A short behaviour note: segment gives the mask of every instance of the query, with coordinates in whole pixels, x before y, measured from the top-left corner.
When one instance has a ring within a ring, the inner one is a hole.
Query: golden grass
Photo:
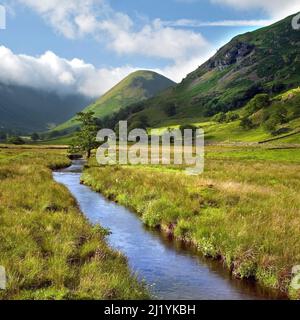
[[[292,266],[300,264],[300,167],[299,150],[261,150],[226,148],[214,146],[206,148],[207,156],[204,175],[194,176],[186,176],[181,167],[119,166],[98,167],[94,160],[90,161],[89,167],[84,172],[82,179],[85,183],[106,196],[136,211],[147,225],[166,229],[179,237],[193,242],[205,255],[222,260],[227,267],[239,278],[254,278],[265,286],[279,289],[288,292],[293,298],[300,295],[289,287]]]
[[[33,150],[15,149],[0,149],[0,265],[5,267],[8,279],[8,285],[6,290],[0,290],[0,299],[140,299],[149,297],[145,289],[129,271],[125,257],[109,248],[106,244],[105,239],[107,232],[99,226],[91,226],[80,212],[75,201],[69,193],[66,188],[54,182],[50,168],[66,167],[69,163],[64,151],[54,150],[43,150],[37,148]]]

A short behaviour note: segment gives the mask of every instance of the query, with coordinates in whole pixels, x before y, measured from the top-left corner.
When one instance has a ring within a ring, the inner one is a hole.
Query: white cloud
[[[104,93],[120,81],[130,73],[138,69],[129,66],[125,66],[120,68],[103,68],[97,69],[92,65],[78,59],[69,60],[61,58],[49,51],[38,57],[34,57],[26,55],[19,55],[15,54],[9,49],[0,45],[0,83],[19,85],[33,88],[57,92],[61,94],[74,93],[80,93],[90,97],[97,97]]]
[[[138,54],[146,56],[170,59],[176,62],[183,59],[187,59],[206,52],[210,49],[210,45],[206,39],[200,34],[187,30],[181,30],[163,26],[160,20],[157,19],[150,24],[145,25],[139,32],[129,32],[114,28],[110,28],[107,30],[110,34],[112,40],[109,45],[113,50],[120,54]]]
[[[159,19],[145,23],[141,28],[137,29],[130,17],[124,13],[114,11],[110,6],[107,0],[45,0],[41,1],[31,0],[15,0],[31,9],[41,16],[54,30],[67,38],[76,38],[91,35],[98,40],[105,41],[108,48],[121,55],[140,55],[150,57],[167,59],[170,63],[164,68],[155,70],[165,75],[175,81],[179,81],[208,58],[208,52],[212,52],[212,47],[202,35],[193,31],[164,25]],[[89,96],[98,96],[102,94],[127,75],[140,68],[129,66],[117,68],[107,68],[97,69],[92,65],[77,59],[67,60],[59,57],[50,51],[38,57],[33,57],[15,54],[5,47],[0,47],[0,82],[12,83],[61,92],[79,92]]]
[[[25,86],[37,89],[56,92],[60,94],[80,93],[92,98],[98,97],[104,93],[132,72],[141,69],[133,66],[126,66],[114,68],[95,68],[92,64],[88,64],[79,59],[68,60],[60,57],[49,51],[40,56],[36,57],[15,54],[9,49],[0,45],[0,83]],[[209,53],[186,60],[180,60],[163,68],[159,68],[149,69],[157,72],[177,82],[181,81],[187,74],[193,71],[213,54],[212,49]]]
[[[109,9],[103,0],[46,0],[41,1],[33,0],[15,0],[15,1],[28,7],[37,13],[50,25],[58,32],[68,38],[75,38],[83,34],[94,32],[96,28],[96,17],[99,12],[105,13]]]
[[[269,25],[275,20],[231,20],[209,21],[202,21],[187,19],[178,19],[180,20],[170,21],[166,21],[162,22],[164,26],[175,27],[187,27],[191,28],[206,27],[257,27]]]
[[[106,42],[108,48],[114,51],[118,54],[127,55],[139,55],[158,58],[162,58],[175,61],[191,58],[206,52],[209,48],[208,41],[199,33],[189,30],[185,30],[163,25],[159,19],[149,22],[139,29],[137,29],[130,17],[124,13],[115,11],[111,8],[107,0],[45,0],[41,1],[31,0],[15,0],[30,8],[43,17],[47,23],[51,25],[56,31],[68,38],[75,38],[84,36],[88,34],[94,36],[97,40],[101,40]]]
[[[234,8],[235,9],[241,10],[258,9],[262,9],[266,13],[272,18],[276,20],[283,18],[289,15],[294,14],[300,11],[300,4],[299,0],[241,0],[210,0],[212,3],[226,5]]]
[[[176,82],[180,82],[186,75],[192,72],[211,57],[215,52],[215,49],[211,48],[207,53],[202,55],[196,56],[190,59],[188,59],[178,60],[176,63],[172,64],[160,69],[155,69],[153,70],[171,79]]]

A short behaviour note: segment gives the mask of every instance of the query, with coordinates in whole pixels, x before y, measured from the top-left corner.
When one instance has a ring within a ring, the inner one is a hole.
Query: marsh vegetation
[[[162,229],[180,238],[193,243],[206,256],[221,260],[225,267],[229,268],[235,277],[255,279],[265,286],[288,292],[292,298],[299,295],[289,287],[292,266],[299,263],[300,241],[299,237],[300,227],[300,156],[299,149],[288,149],[232,147],[211,146],[206,148],[206,165],[204,175],[188,176],[183,172],[184,166],[98,166],[95,160],[91,159],[82,177],[82,181],[107,197],[136,211],[148,226]]]
[[[147,298],[148,294],[145,288],[139,284],[135,277],[128,268],[126,258],[121,254],[109,248],[106,243],[107,230],[98,225],[92,226],[81,213],[75,201],[66,188],[53,181],[51,169],[56,169],[68,166],[71,162],[66,156],[65,150],[7,148],[0,150],[0,265],[5,267],[7,274],[7,289],[0,292],[0,299],[136,299]]]

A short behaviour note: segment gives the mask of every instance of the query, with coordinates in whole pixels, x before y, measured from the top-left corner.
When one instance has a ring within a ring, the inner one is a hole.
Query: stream
[[[88,187],[80,184],[80,178],[83,166],[83,160],[74,160],[71,167],[53,173],[55,181],[66,186],[75,198],[82,212],[92,224],[99,224],[103,227],[108,229],[112,232],[107,238],[109,245],[113,248],[122,252],[128,259],[129,266],[133,272],[137,274],[139,279],[145,281],[155,299],[182,300],[223,300],[278,299],[278,293],[263,289],[253,282],[233,279],[229,271],[224,268],[220,262],[207,259],[181,241],[177,241],[158,231],[146,228],[136,214],[121,206],[107,200],[100,194],[93,191]]]

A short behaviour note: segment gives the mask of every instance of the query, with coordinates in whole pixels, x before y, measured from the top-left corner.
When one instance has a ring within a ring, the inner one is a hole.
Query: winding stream
[[[125,208],[112,202],[107,201],[102,195],[93,191],[88,187],[80,184],[80,177],[83,165],[82,160],[74,160],[72,166],[66,169],[53,173],[55,180],[68,188],[77,201],[81,210],[93,225],[98,223],[112,232],[107,241],[111,247],[120,251],[128,258],[128,262],[132,270],[137,273],[138,277],[145,280],[156,299],[193,299],[197,300],[242,299],[267,299],[278,298],[275,293],[263,290],[253,283],[232,279],[229,272],[224,269],[219,262],[212,261],[203,257],[195,252],[190,248],[186,248],[182,242],[172,240],[157,231],[148,230],[137,216]]]

